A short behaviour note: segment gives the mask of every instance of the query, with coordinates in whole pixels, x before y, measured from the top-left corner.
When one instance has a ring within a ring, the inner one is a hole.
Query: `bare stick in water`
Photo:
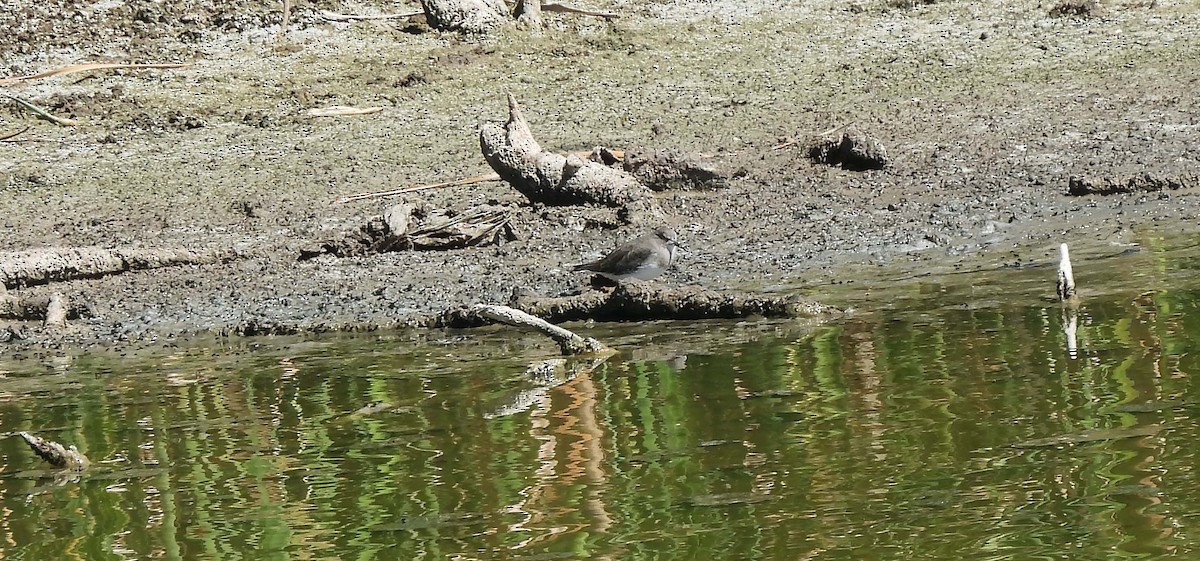
[[[1074,278],[1067,243],[1060,244],[1060,260],[1058,273],[1057,290],[1060,301],[1067,302],[1076,296],[1076,286]]]
[[[602,352],[608,348],[595,339],[582,337],[564,328],[552,324],[537,317],[509,307],[496,305],[478,304],[471,308],[472,312],[482,317],[498,322],[510,325],[533,328],[554,339],[559,345],[564,355],[570,355]]]

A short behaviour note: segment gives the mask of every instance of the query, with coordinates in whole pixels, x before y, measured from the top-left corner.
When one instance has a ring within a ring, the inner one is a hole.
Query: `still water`
[[[55,356],[0,365],[0,431],[28,431],[79,446],[95,463],[79,480],[55,476],[17,437],[0,438],[0,559],[280,559],[848,559],[1102,559],[1200,556],[1200,440],[1198,364],[1200,250],[1191,244],[1150,239],[1137,254],[1075,255],[1084,300],[1078,316],[1078,354],[1065,348],[1062,311],[1053,300],[1053,265],[902,280],[885,291],[852,285],[834,296],[856,307],[854,314],[819,325],[790,322],[722,322],[591,328],[588,332],[624,350],[603,363],[571,362],[555,374],[525,375],[528,364],[553,357],[553,344],[501,329],[414,336],[339,337],[306,341],[244,340],[168,349],[126,358],[110,355]]]

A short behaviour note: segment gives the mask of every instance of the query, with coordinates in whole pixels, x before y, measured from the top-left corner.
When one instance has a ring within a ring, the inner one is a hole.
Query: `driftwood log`
[[[630,174],[572,154],[567,156],[543,150],[535,138],[514,96],[508,94],[509,118],[506,123],[485,123],[480,130],[480,143],[484,158],[498,174],[531,202],[554,206],[583,205],[598,205],[615,209],[622,220],[631,223],[653,218],[661,218],[662,214],[652,191]]]
[[[77,450],[74,445],[66,447],[56,442],[50,441],[26,432],[20,432],[19,435],[39,457],[57,468],[75,471],[82,471],[88,467],[90,463],[86,456]]]
[[[99,277],[131,271],[182,265],[211,264],[232,261],[239,256],[232,250],[194,251],[182,249],[146,249],[142,248],[110,249],[88,247],[84,248],[51,248],[13,252],[0,252],[0,283],[10,288],[39,285],[55,282]]]
[[[610,291],[589,291],[575,296],[561,297],[518,296],[509,303],[511,307],[554,323],[583,320],[610,321],[634,321],[712,319],[734,319],[752,316],[775,317],[806,317],[841,312],[837,309],[789,296],[765,296],[735,295],[694,288],[672,289],[639,282],[623,282]],[[427,322],[431,327],[475,327],[490,323],[487,317],[473,313],[470,308],[460,308],[446,311]]]

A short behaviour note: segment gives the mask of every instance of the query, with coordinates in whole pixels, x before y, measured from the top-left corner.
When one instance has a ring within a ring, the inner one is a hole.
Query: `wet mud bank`
[[[55,124],[13,101],[0,109],[0,341],[0,353],[35,346],[86,346],[161,341],[196,335],[255,335],[429,327],[462,305],[586,296],[590,279],[570,269],[660,225],[673,227],[690,250],[647,290],[824,302],[823,286],[870,285],[878,278],[1046,263],[1050,295],[1058,243],[1071,243],[1077,260],[1114,248],[1135,248],[1157,232],[1200,232],[1196,77],[1200,75],[1200,8],[1180,2],[1110,4],[1082,14],[1025,1],[998,7],[951,1],[905,7],[893,2],[798,2],[789,5],[597,2],[588,8],[621,15],[608,19],[545,12],[540,32],[512,26],[473,38],[432,30],[418,18],[340,22],[321,17],[321,10],[346,13],[347,7],[323,2],[297,6],[283,35],[275,12],[234,1],[82,7],[70,26],[34,25],[60,17],[54,2],[29,4],[0,46],[3,74],[14,78],[82,62],[187,63],[187,67],[96,71],[3,83],[0,90],[75,125]],[[565,184],[582,169],[603,178],[645,175],[616,199],[536,200],[504,180],[480,180],[344,202],[352,195],[488,175],[496,171],[479,131],[503,131],[510,109],[509,93],[516,99],[545,159],[560,167],[540,189]],[[56,298],[67,321],[46,326],[43,318]]]

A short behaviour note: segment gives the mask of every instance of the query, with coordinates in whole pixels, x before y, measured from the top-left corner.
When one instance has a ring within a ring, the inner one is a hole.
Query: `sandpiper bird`
[[[577,271],[589,271],[614,281],[621,281],[630,279],[649,280],[662,274],[673,262],[677,248],[682,246],[678,243],[675,231],[667,227],[660,227],[649,233],[622,245],[601,259],[593,262],[576,265],[573,269]]]

